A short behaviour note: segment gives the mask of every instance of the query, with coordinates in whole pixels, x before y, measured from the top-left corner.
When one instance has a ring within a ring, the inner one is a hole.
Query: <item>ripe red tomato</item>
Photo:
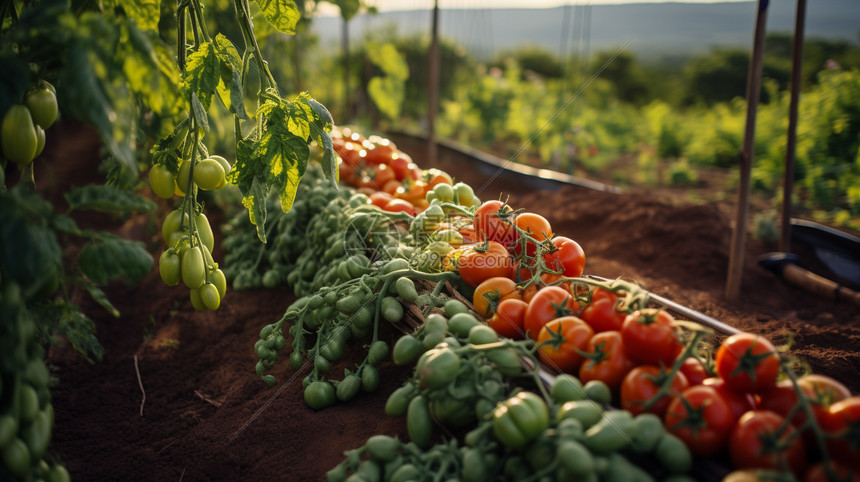
[[[535,240],[539,243],[552,239],[553,234],[551,226],[548,220],[539,214],[527,212],[515,217],[514,224],[517,228]],[[527,256],[533,257],[537,250],[537,243],[524,237],[521,238],[517,232],[517,240],[513,251],[518,255],[522,252],[522,247],[525,243]]]
[[[370,168],[369,173],[369,182],[366,187],[370,187],[379,191],[383,191],[383,187],[390,181],[395,181],[395,176],[393,170],[387,165],[381,164]]]
[[[366,152],[363,148],[360,143],[356,143],[349,141],[345,141],[342,145],[338,144],[334,144],[335,152],[342,158],[344,162],[353,166],[358,166],[359,163],[366,154]]]
[[[781,433],[777,433],[782,427],[784,421],[783,417],[773,412],[764,410],[754,410],[746,413],[740,418],[732,431],[729,441],[729,451],[731,460],[734,466],[741,469],[752,468],[780,470],[784,467],[790,467],[795,474],[801,474],[807,465],[807,456],[803,438],[798,436],[793,426],[789,425]]]
[[[628,358],[625,352],[620,332],[616,331],[607,331],[593,335],[586,350],[586,359],[580,367],[579,378],[584,383],[593,380],[599,380],[605,382],[613,392],[617,392],[624,378],[635,366],[633,361]]]
[[[704,380],[710,376],[701,360],[696,357],[689,357],[684,360],[679,370],[684,374],[691,386],[700,385],[702,384]]]
[[[389,164],[390,162],[397,152],[396,147],[392,144],[380,144],[367,151],[364,161],[368,164],[375,165]]]
[[[718,393],[728,404],[735,419],[738,419],[745,413],[756,408],[756,404],[755,400],[751,394],[736,392],[727,387],[724,380],[718,377],[710,377],[703,380],[702,384],[714,388]]]
[[[397,191],[402,185],[400,181],[396,180],[390,180],[383,185],[381,191],[389,194],[393,197]]]
[[[485,319],[492,317],[495,313],[500,302],[505,299],[513,297],[519,298],[516,285],[514,281],[507,277],[492,277],[481,282],[476,288],[473,295],[473,305],[476,312]]]
[[[678,355],[680,346],[676,332],[674,318],[664,310],[647,308],[628,315],[621,328],[621,332],[627,354],[631,359],[639,363],[645,364],[670,366]]]
[[[583,310],[580,316],[585,321],[597,332],[612,331],[620,331],[627,314],[616,310],[617,300],[617,296],[614,292],[608,291],[599,287],[594,290],[591,301]]]
[[[382,209],[386,211],[395,212],[404,212],[412,216],[416,216],[416,210],[414,205],[407,201],[402,199],[396,199],[396,198],[389,201]]]
[[[717,374],[727,382],[727,386],[734,390],[744,392],[761,392],[773,387],[780,370],[780,358],[775,348],[766,338],[750,333],[742,333],[731,336],[722,342],[718,350],[715,359]]]
[[[830,438],[827,443],[828,451],[839,461],[856,469],[860,469],[860,442],[857,441],[860,437],[860,396],[853,396],[842,400],[830,406],[829,415],[820,422],[822,427]]]
[[[860,482],[860,470],[849,467],[837,461],[831,460],[829,465],[821,461],[809,469],[804,476],[803,482],[833,482],[834,479],[828,477],[828,471],[836,475],[838,481],[843,482]]]
[[[672,400],[667,409],[664,419],[664,423],[667,429],[683,441],[694,455],[707,457],[716,455],[722,452],[734,426],[736,420],[728,404],[713,387],[700,385],[690,387],[683,391],[679,397]]]
[[[409,166],[411,161],[408,157],[398,152],[393,154],[389,162],[389,165],[394,172],[397,180],[401,181],[410,176],[411,172]]]
[[[478,241],[488,240],[497,242],[501,244],[506,248],[512,245],[517,238],[517,235],[512,223],[513,217],[512,209],[507,205],[499,201],[486,201],[480,206],[476,210],[473,223]]]
[[[394,198],[389,193],[377,191],[369,195],[369,198],[372,204],[381,208],[384,209],[387,204]]]
[[[469,285],[477,287],[482,281],[494,277],[511,277],[513,267],[512,262],[505,247],[494,241],[471,246],[463,252],[458,261],[459,274]]]
[[[579,308],[578,304],[568,290],[557,286],[548,286],[538,291],[531,300],[526,311],[524,323],[524,327],[528,336],[532,339],[537,339],[542,327],[551,320],[578,312]]]
[[[551,320],[542,327],[537,337],[538,354],[541,361],[552,369],[565,373],[576,373],[584,358],[579,352],[586,349],[589,341],[594,334],[592,328],[580,319],[574,316],[566,316]]]
[[[556,271],[562,270],[562,275],[566,277],[580,277],[583,273],[586,260],[585,254],[581,246],[575,241],[566,237],[558,236],[552,239],[552,243],[554,250],[543,255],[543,259],[549,270]]]
[[[527,303],[521,299],[515,298],[508,298],[502,300],[499,304],[495,313],[486,323],[492,328],[501,336],[513,339],[523,339],[525,335],[523,324]]]
[[[653,365],[641,365],[632,369],[624,378],[621,384],[620,396],[622,408],[628,410],[635,415],[642,413],[652,413],[662,418],[673,397],[677,397],[690,385],[682,373],[678,372],[671,381],[669,392],[646,408],[647,404],[657,395],[661,387],[668,377],[669,371]]]

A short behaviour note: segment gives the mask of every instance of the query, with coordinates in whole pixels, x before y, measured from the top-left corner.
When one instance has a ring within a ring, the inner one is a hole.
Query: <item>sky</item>
[[[719,3],[753,1],[755,0],[673,0],[669,1],[663,0],[438,0],[440,9],[480,9],[503,8],[549,8],[567,5],[583,5],[645,3]],[[424,10],[432,9],[435,0],[367,0],[367,3],[374,5],[381,11]],[[319,4],[319,14],[326,15],[338,15],[338,8],[327,2]]]

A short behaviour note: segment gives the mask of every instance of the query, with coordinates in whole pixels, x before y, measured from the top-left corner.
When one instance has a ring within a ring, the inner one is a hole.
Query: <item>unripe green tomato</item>
[[[181,268],[182,280],[186,286],[192,289],[197,289],[201,287],[205,280],[205,265],[202,252],[199,246],[194,246],[183,252],[181,260]]]
[[[159,197],[165,199],[169,199],[174,195],[175,187],[175,177],[166,166],[159,164],[154,164],[150,170],[149,177],[150,185],[153,192]]]
[[[58,108],[56,96],[51,90],[45,88],[33,91],[27,94],[25,102],[32,115],[34,122],[45,130],[52,125],[56,119],[58,114]]]
[[[197,163],[194,170],[194,181],[201,189],[208,190],[214,190],[224,181],[225,177],[224,169],[219,162],[211,158],[207,158]]]
[[[14,438],[2,451],[2,459],[3,465],[8,472],[16,478],[22,480],[26,479],[30,470],[31,458],[30,451],[25,442],[18,438]]]
[[[214,235],[207,217],[202,211],[196,217],[196,224],[201,241],[211,254],[214,248]]]
[[[174,248],[177,252],[181,254],[188,246],[190,238],[185,230],[179,230],[172,232],[167,241],[168,248]]]
[[[187,188],[190,174],[191,162],[185,159],[180,165],[178,173],[175,180],[176,184],[176,188],[179,195],[184,196]]]
[[[325,408],[334,404],[336,395],[335,393],[335,389],[331,383],[317,380],[310,383],[304,390],[304,399],[308,406],[314,410],[318,410]]]
[[[2,144],[2,152],[5,157],[18,165],[22,169],[34,159],[37,148],[38,140],[31,115],[26,106],[19,104],[14,104],[6,113],[0,127],[0,144]]]
[[[42,152],[45,146],[46,142],[46,137],[45,132],[43,128],[37,125],[34,126],[36,132],[37,138],[37,148],[35,153],[34,158],[39,156]]]
[[[180,210],[174,210],[165,217],[162,227],[162,235],[164,240],[168,241],[172,233],[179,229],[182,220],[185,219],[185,225],[188,226],[188,217]]]
[[[22,425],[33,421],[39,412],[39,406],[38,393],[33,387],[23,382],[19,391],[19,415]]]
[[[159,260],[159,273],[164,283],[168,286],[176,286],[179,282],[181,278],[181,265],[179,256],[174,252],[170,250],[166,250],[161,253]]]
[[[453,187],[457,204],[464,206],[471,206],[475,198],[473,189],[467,184],[461,182],[457,182]]]
[[[222,167],[225,173],[225,178],[220,185],[215,188],[220,189],[226,187],[227,183],[226,176],[231,170],[231,166],[229,162],[223,157],[218,155],[210,155],[210,159],[216,160]]]
[[[226,293],[226,289],[227,285],[226,278],[221,269],[216,269],[211,272],[209,278],[212,283],[216,286],[220,298],[222,301]]]
[[[197,311],[204,311],[207,309],[201,298],[200,289],[190,289],[190,300],[194,309]]]
[[[454,188],[448,184],[442,183],[435,186],[433,190],[437,199],[442,202],[453,202],[454,198]]]
[[[65,467],[61,465],[54,465],[46,475],[46,482],[70,482],[71,478],[69,473]]]
[[[200,289],[200,297],[205,307],[210,310],[216,310],[220,305],[221,300],[217,288],[213,283],[209,282],[204,284]]]

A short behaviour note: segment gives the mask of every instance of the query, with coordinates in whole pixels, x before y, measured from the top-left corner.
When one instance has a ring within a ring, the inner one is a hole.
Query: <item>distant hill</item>
[[[497,52],[528,44],[540,46],[556,53],[604,50],[620,47],[629,41],[628,50],[643,58],[655,58],[690,54],[716,47],[736,46],[748,49],[752,41],[756,7],[755,2],[709,4],[669,3],[611,5],[591,5],[589,15],[583,15],[585,8],[513,9],[441,9],[440,30],[442,35],[464,46],[473,57],[486,58]],[[807,5],[806,36],[860,42],[860,0],[809,0]],[[375,15],[360,15],[350,23],[350,35],[354,43],[363,38],[363,31],[384,29],[396,24],[399,35],[430,31],[430,14],[428,10],[391,12]],[[771,0],[767,25],[768,33],[789,33],[793,31],[795,0]],[[313,26],[323,48],[339,48],[341,19],[333,17],[321,17],[314,20]],[[567,20],[567,48],[563,51],[562,42],[565,20]],[[579,28],[587,17],[590,16],[590,28]]]

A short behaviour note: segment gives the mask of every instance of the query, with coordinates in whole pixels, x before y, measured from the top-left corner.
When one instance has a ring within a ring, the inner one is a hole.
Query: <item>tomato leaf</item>
[[[371,98],[379,110],[390,119],[396,119],[399,115],[401,106],[405,96],[405,85],[404,81],[388,76],[384,77],[377,77],[371,78],[368,84],[368,93]]]
[[[116,318],[119,318],[120,314],[116,307],[114,307],[102,289],[95,284],[88,280],[86,280],[81,283],[85,289],[89,292],[94,301],[95,301],[112,315]]]
[[[333,126],[333,119],[326,107],[305,93],[303,93],[299,98],[310,107],[314,114],[314,118],[312,124],[311,137],[323,150],[323,157],[321,161],[324,174],[329,181],[336,187],[339,179],[339,170],[337,164],[330,133]]]
[[[368,57],[371,62],[382,70],[385,75],[404,81],[408,79],[409,75],[409,67],[403,55],[397,49],[394,44],[390,43],[379,44],[374,42],[370,42],[367,47]]]
[[[197,96],[199,101],[205,109],[208,109],[211,103],[212,94],[216,91],[217,85],[220,78],[220,71],[221,63],[218,57],[215,46],[209,42],[203,42],[198,49],[187,57],[185,72],[185,76],[183,82],[183,91],[187,95],[193,92]]]
[[[7,192],[0,200],[0,212],[5,214],[0,216],[0,270],[5,278],[12,280],[21,286],[25,298],[30,299],[37,295],[51,293],[42,293],[57,282],[61,268],[60,263],[61,251],[54,233],[44,225],[35,223],[21,212],[25,209],[11,201]]]
[[[89,361],[92,362],[91,355],[97,360],[101,360],[104,352],[104,349],[95,336],[95,323],[87,316],[79,311],[75,305],[70,304],[66,304],[58,319],[57,333],[62,336],[65,336],[76,350]]]
[[[128,211],[147,212],[154,211],[157,206],[154,202],[133,192],[124,190],[108,185],[90,185],[82,187],[72,186],[65,196],[71,210],[92,210],[106,212]]]
[[[129,40],[120,43],[118,56],[122,61],[122,70],[131,90],[140,97],[146,107],[162,117],[169,118],[176,115],[185,108],[185,100],[180,95],[179,85],[181,76],[177,65],[164,43],[159,40],[155,31],[144,32],[137,28],[131,21],[123,26],[123,36]]]
[[[121,7],[125,13],[137,23],[141,29],[158,32],[158,23],[160,19],[160,2],[157,0],[110,0],[105,2],[105,8],[112,8]]]
[[[259,6],[266,19],[274,28],[283,33],[291,34],[295,34],[295,27],[301,15],[296,3],[292,0],[256,0]]]
[[[248,119],[244,103],[244,93],[241,79],[242,59],[234,45],[223,35],[219,33],[215,38],[217,54],[221,62],[220,71],[220,76],[217,87],[217,92],[222,102],[231,112],[241,119]]]
[[[207,133],[209,129],[208,117],[205,109],[202,105],[195,92],[191,92],[191,99],[192,113],[196,121],[197,125],[203,128]]]
[[[110,280],[120,278],[130,282],[136,282],[143,278],[151,271],[153,264],[153,258],[145,249],[142,243],[104,236],[91,242],[84,246],[79,256],[79,265],[83,273],[98,285],[106,285]]]

